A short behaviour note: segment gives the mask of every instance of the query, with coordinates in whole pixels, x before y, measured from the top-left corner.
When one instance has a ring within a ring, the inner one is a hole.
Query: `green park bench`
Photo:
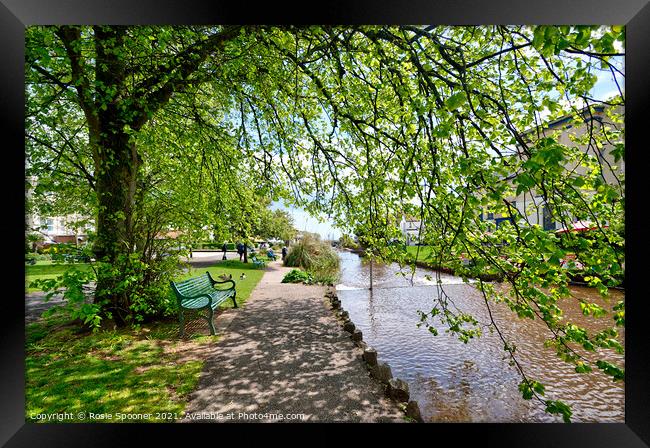
[[[211,336],[216,334],[213,322],[214,310],[222,303],[231,297],[235,308],[237,308],[235,283],[233,280],[217,281],[212,278],[209,272],[206,273],[196,277],[181,281],[170,281],[171,287],[177,298],[179,309],[180,331],[180,337],[183,337],[185,324],[184,313],[187,310],[199,311],[205,309],[209,315],[201,317],[207,318]],[[232,286],[226,289],[217,289],[214,285],[232,283]]]
[[[256,268],[262,268],[266,267],[266,263],[262,260],[258,259],[256,255],[252,255],[250,259],[253,264]]]

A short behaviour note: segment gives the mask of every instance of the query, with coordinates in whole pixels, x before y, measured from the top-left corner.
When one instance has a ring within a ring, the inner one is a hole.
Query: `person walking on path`
[[[227,259],[226,255],[227,249],[227,244],[228,243],[224,242],[222,247],[223,255],[222,260],[226,260]]]
[[[288,247],[284,246],[282,248],[282,260],[284,261],[287,254],[287,248]]]
[[[239,255],[240,261],[242,261],[242,259],[244,252],[244,247],[242,243],[240,241],[237,245],[237,251]]]

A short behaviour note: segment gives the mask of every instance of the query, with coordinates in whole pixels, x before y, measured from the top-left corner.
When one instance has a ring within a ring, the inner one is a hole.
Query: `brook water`
[[[545,413],[542,404],[535,400],[527,401],[522,398],[517,386],[521,379],[515,368],[510,365],[497,334],[485,330],[482,336],[465,344],[454,336],[444,333],[444,326],[436,337],[423,326],[418,328],[419,310],[427,312],[432,309],[438,288],[434,271],[418,268],[411,284],[410,272],[404,277],[398,275],[400,266],[372,264],[373,290],[369,290],[370,266],[357,255],[341,251],[341,278],[337,288],[343,308],[348,311],[353,322],[363,333],[364,341],[377,349],[380,361],[389,363],[394,376],[408,382],[412,399],[418,401],[424,420],[436,422],[554,422],[562,419]],[[517,345],[516,354],[529,377],[546,384],[546,398],[559,399],[572,406],[574,422],[624,422],[624,386],[622,382],[615,383],[599,371],[588,374],[577,374],[570,365],[559,359],[553,349],[543,347],[543,341],[549,337],[548,329],[538,320],[520,319],[508,308],[499,304],[492,304],[492,314],[501,331]],[[471,314],[487,326],[489,318],[481,292],[452,275],[440,274],[444,291],[459,309]],[[611,313],[595,322],[593,318],[585,319],[576,299],[561,302],[566,321],[578,323],[586,327],[591,334],[602,329],[611,322]],[[586,298],[608,309],[624,295],[613,290],[608,304],[591,288],[572,287],[573,296]],[[608,350],[599,353],[599,358],[622,363],[623,356]],[[434,276],[434,281],[426,280],[427,275]]]

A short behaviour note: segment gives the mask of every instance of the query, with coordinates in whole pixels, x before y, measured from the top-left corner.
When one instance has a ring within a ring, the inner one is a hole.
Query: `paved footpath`
[[[403,414],[392,401],[384,397],[382,387],[370,377],[360,357],[361,350],[357,348],[326,306],[323,287],[297,284],[282,284],[281,280],[291,268],[283,267],[279,261],[270,264],[265,274],[242,309],[236,311],[221,340],[215,345],[213,353],[206,361],[197,389],[191,396],[186,412],[204,417],[211,412],[217,422],[240,422],[281,421],[281,418],[255,419],[240,418],[239,414],[304,414],[304,419],[297,421],[403,422]],[[225,419],[230,412],[234,419]]]

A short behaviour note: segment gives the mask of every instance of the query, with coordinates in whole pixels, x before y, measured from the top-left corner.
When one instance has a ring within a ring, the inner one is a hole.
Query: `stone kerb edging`
[[[325,296],[329,301],[331,308],[335,315],[341,323],[344,331],[350,333],[350,337],[357,347],[363,351],[361,357],[369,371],[371,377],[381,383],[387,396],[394,400],[404,412],[407,417],[417,422],[423,422],[418,404],[415,400],[408,401],[410,397],[408,385],[405,381],[397,378],[393,378],[390,366],[386,363],[378,361],[378,353],[374,348],[369,346],[363,340],[363,334],[355,325],[349,317],[349,313],[342,309],[340,300],[335,289],[330,287],[325,291]]]

